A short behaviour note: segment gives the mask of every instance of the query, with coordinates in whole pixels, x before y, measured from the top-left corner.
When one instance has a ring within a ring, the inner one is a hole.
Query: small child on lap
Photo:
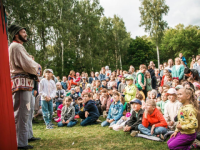
[[[61,121],[58,123],[58,127],[62,127],[67,125],[67,127],[71,127],[77,124],[77,120],[74,120],[75,114],[75,110],[74,106],[71,106],[72,99],[71,97],[67,97],[63,100],[65,101],[65,106],[63,106],[61,114]]]

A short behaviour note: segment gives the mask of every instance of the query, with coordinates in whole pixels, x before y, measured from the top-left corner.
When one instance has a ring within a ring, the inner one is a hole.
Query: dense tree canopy
[[[29,38],[29,42],[25,44],[27,51],[34,56],[36,61],[41,64],[43,68],[52,68],[57,76],[68,75],[70,70],[75,70],[80,72],[85,71],[89,73],[91,71],[99,71],[102,66],[109,65],[112,70],[118,69],[116,68],[127,70],[131,64],[138,69],[140,64],[148,64],[151,59],[157,64],[156,53],[156,43],[154,37],[156,36],[144,37],[139,37],[132,39],[130,34],[126,29],[123,19],[115,15],[112,18],[103,16],[104,10],[97,0],[45,0],[33,0],[29,1],[15,0],[7,0],[4,4],[9,15],[8,18],[8,24],[19,24],[27,28]],[[160,53],[161,63],[170,58],[175,58],[182,51],[187,60],[191,60],[191,55],[195,55],[200,53],[200,27],[190,25],[186,28],[181,23],[174,28],[165,29],[162,34],[163,34],[162,42],[160,44]],[[160,34],[160,28],[152,26],[153,30],[159,30],[158,34]],[[162,1],[153,1],[159,3],[160,6]],[[167,22],[163,22],[164,25]]]

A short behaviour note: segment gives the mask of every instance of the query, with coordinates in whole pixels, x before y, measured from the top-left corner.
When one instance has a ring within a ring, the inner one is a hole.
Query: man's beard
[[[25,42],[29,41],[24,38],[18,33],[18,37],[20,41],[21,40],[23,42]]]

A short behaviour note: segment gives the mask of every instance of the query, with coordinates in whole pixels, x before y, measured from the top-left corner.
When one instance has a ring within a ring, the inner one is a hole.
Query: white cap
[[[184,87],[181,85],[177,85],[175,88],[176,90],[181,89]]]
[[[109,70],[109,66],[105,66],[106,71],[108,68]]]
[[[48,71],[52,73],[53,73],[53,70],[51,69],[45,69],[44,72],[46,73]]]
[[[90,85],[92,84],[87,84],[86,88],[87,86],[87,88],[92,86]]]
[[[95,76],[97,74],[99,74],[99,72],[95,72]]]
[[[167,92],[167,94],[177,94],[177,93],[175,89],[176,88],[170,88]]]

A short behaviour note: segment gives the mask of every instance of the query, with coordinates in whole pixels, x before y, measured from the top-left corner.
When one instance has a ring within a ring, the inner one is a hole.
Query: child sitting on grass
[[[114,76],[111,76],[110,80],[107,85],[108,85],[108,89],[115,88],[117,88],[117,83]]]
[[[175,130],[176,123],[174,121],[175,116],[177,115],[178,111],[182,104],[177,100],[175,99],[177,98],[176,91],[174,88],[170,88],[167,93],[169,101],[166,104],[164,110],[164,117],[168,125],[168,128],[171,130]]]
[[[131,135],[133,137],[138,133],[139,129],[138,130],[138,125],[142,123],[143,114],[144,110],[140,107],[142,107],[142,104],[140,100],[136,99],[134,100],[133,100],[130,102],[132,110],[132,114],[130,118],[130,120],[129,120],[125,123],[124,132],[131,132],[130,136]]]
[[[156,103],[157,101],[157,91],[155,90],[151,90],[151,92],[150,96],[151,94],[150,98],[154,100]]]
[[[172,88],[175,88],[178,84],[179,86],[179,80],[175,79],[173,79],[172,84]]]
[[[78,99],[80,99],[80,96],[79,98],[75,100],[75,101],[71,103],[72,107],[73,105],[75,109],[75,119],[76,119],[80,118],[78,114],[80,109],[79,104],[78,100],[79,101]]]
[[[169,73],[165,75],[166,79],[166,83],[164,84],[170,85],[168,86],[172,87],[172,77],[170,73]]]
[[[156,103],[157,107],[157,109],[161,111],[162,113],[163,114],[164,114],[164,110],[165,106],[168,101],[168,97],[167,97],[166,93],[163,92],[161,96],[161,101],[160,101]]]
[[[75,114],[75,109],[72,105],[71,107],[72,98],[71,97],[67,97],[63,100],[65,100],[65,106],[63,106],[61,114],[61,120],[58,124],[58,127],[62,127],[66,125],[68,126],[66,127],[71,127],[77,124],[77,120],[74,120]]]
[[[197,117],[198,111],[199,113],[198,103],[194,96],[194,91],[190,88],[183,88],[178,90],[178,99],[182,104],[182,105],[178,112],[178,121],[175,132],[173,133],[167,143],[169,148],[170,149],[174,149],[189,150],[190,148],[190,146],[194,141],[196,137],[196,129],[199,130],[200,117]]]
[[[102,84],[101,87],[102,89],[106,88],[107,90],[107,84],[106,80],[102,80]]]
[[[83,101],[85,105],[84,106],[84,111],[80,111],[79,114],[80,118],[83,119],[84,119],[80,124],[81,126],[85,126],[90,125],[97,123],[97,121],[100,115],[97,107],[96,106],[95,101],[92,100],[92,96],[91,93],[84,93],[83,96]]]
[[[63,102],[64,96],[65,98],[66,93],[64,89],[62,89],[62,86],[60,82],[57,82],[56,85],[57,89],[55,98],[56,104],[56,111],[58,107],[58,106],[62,104]]]
[[[136,85],[134,83],[133,85],[133,80],[134,80],[132,76],[130,75],[126,78],[127,86],[126,85],[124,93],[125,97],[125,101],[129,104],[127,104],[127,108],[130,109],[130,105],[129,102],[136,97],[137,89]]]
[[[138,128],[141,132],[142,133],[149,136],[157,136],[164,140],[164,136],[163,136],[167,131],[167,123],[164,118],[162,114],[156,107],[156,102],[153,100],[147,100],[146,103],[145,110],[143,115],[142,124],[139,124]]]
[[[142,94],[138,93],[137,95],[136,93],[136,99],[140,100],[142,104],[142,109],[146,108],[145,107],[145,100],[144,102]]]
[[[123,105],[120,101],[120,93],[116,92],[114,92],[113,95],[114,102],[111,104],[108,114],[107,119],[103,122],[101,124],[102,127],[108,126],[110,125],[111,126],[115,124],[116,124],[116,123],[123,115]]]
[[[57,118],[54,119],[55,122],[60,122],[61,120],[61,115],[62,107],[65,106],[65,101],[63,99],[63,104],[59,105],[57,109]]]
[[[101,104],[100,97],[98,93],[94,93],[93,98],[93,99],[95,102],[99,112],[100,115],[101,113]]]
[[[125,77],[121,77],[123,78],[120,80],[122,80],[118,87],[118,90],[122,95],[124,91],[126,86],[125,79]]]
[[[108,112],[111,104],[111,97],[112,96],[108,95],[107,89],[103,89],[101,92],[100,100],[101,102],[101,113],[104,113],[104,118],[105,116]]]

